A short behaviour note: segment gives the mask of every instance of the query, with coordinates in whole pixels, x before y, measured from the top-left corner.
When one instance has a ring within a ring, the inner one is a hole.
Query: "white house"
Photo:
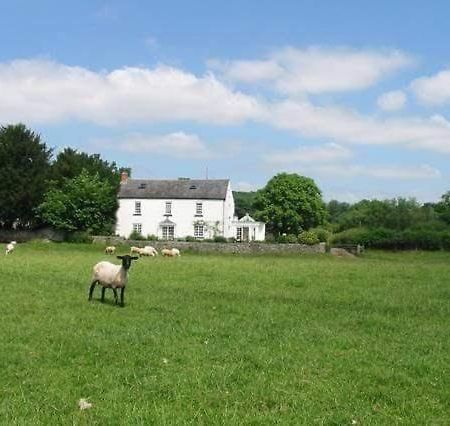
[[[188,179],[168,180],[147,180],[123,178],[118,196],[119,206],[117,214],[116,233],[125,237],[129,236],[132,231],[136,231],[145,236],[154,235],[161,239],[169,240],[191,236],[198,238],[212,238],[218,234],[227,238],[235,236],[232,227],[234,211],[234,201],[229,180],[192,180]]]
[[[134,230],[144,236],[155,235],[160,239],[169,240],[190,236],[200,239],[222,236],[226,238],[234,238],[252,240],[264,240],[264,233],[242,230],[246,225],[238,221],[234,216],[234,200],[229,180],[225,179],[221,180],[210,179],[202,180],[194,180],[182,178],[175,180],[154,180],[128,179],[127,173],[123,173],[118,197],[119,207],[117,213],[116,234],[127,238]]]

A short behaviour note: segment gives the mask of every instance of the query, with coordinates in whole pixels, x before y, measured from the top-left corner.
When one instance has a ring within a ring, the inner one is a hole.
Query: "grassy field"
[[[97,245],[31,244],[18,245],[16,252],[0,259],[1,282],[0,365],[0,424],[140,424],[144,425],[201,424],[336,424],[443,424],[450,424],[450,253],[400,253],[370,252],[358,259],[337,259],[327,255],[265,256],[183,255],[178,259],[143,258],[132,265],[124,309],[113,305],[112,291],[107,290],[107,303],[99,303],[100,289],[96,290],[93,302],[86,301],[92,264],[107,257]],[[93,403],[92,409],[80,411],[77,403],[81,397]]]

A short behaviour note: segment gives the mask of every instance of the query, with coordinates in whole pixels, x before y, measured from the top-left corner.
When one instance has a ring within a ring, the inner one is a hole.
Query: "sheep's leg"
[[[91,285],[90,288],[89,292],[89,296],[88,300],[90,301],[92,300],[92,296],[96,285],[98,282],[97,280],[94,280]]]
[[[102,287],[101,300],[102,304],[104,302],[105,296],[105,292],[106,288],[104,287]]]
[[[121,297],[121,306],[124,306],[124,297],[125,287],[122,287],[121,290],[120,299]]]
[[[116,288],[112,288],[114,293],[115,303],[116,304],[118,304],[118,296]]]

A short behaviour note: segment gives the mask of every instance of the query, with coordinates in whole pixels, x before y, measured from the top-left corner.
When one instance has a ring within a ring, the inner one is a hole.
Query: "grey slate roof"
[[[126,183],[121,184],[118,196],[119,199],[129,198],[144,199],[212,199],[225,200],[229,181],[228,179],[188,180],[157,180],[135,179],[128,179]]]

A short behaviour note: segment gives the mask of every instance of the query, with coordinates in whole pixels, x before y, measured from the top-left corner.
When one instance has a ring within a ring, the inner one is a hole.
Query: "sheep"
[[[178,249],[174,248],[170,249],[163,249],[161,252],[162,255],[165,256],[171,257],[180,256],[180,252]]]
[[[144,248],[139,250],[139,255],[142,256],[150,256],[154,257],[154,256],[158,255],[158,253],[156,249],[151,246],[145,246]]]
[[[118,259],[121,259],[122,263],[120,266],[106,261],[98,262],[93,268],[93,273],[90,287],[88,300],[91,301],[96,284],[100,284],[102,287],[101,301],[104,302],[105,291],[107,287],[113,289],[116,305],[118,302],[117,288],[121,288],[121,306],[124,306],[124,293],[128,277],[128,271],[131,266],[132,261],[139,258],[135,256],[123,255],[125,256],[117,256]]]
[[[111,254],[111,255],[115,253],[116,249],[116,247],[114,246],[109,246],[105,248],[105,254]]]
[[[138,253],[139,255],[141,248],[133,246],[130,249],[130,255],[134,253]]]
[[[16,241],[12,241],[8,244],[7,244],[6,248],[5,255],[7,255],[12,252],[14,251],[15,247],[15,246],[17,243]]]

